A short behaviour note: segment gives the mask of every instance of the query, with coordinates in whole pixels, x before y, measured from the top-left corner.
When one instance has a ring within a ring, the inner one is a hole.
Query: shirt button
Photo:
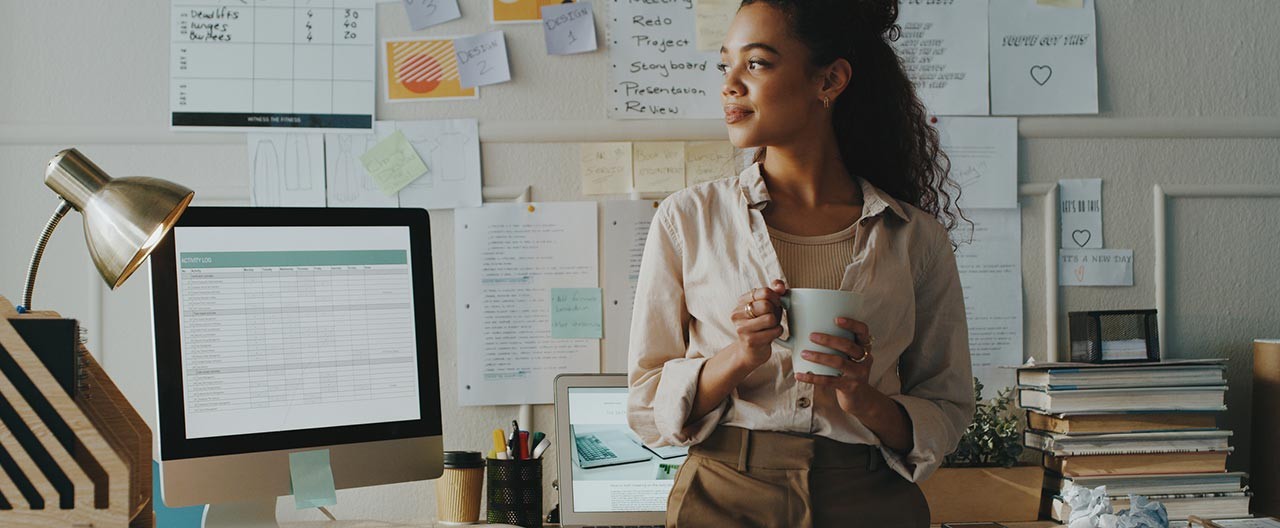
[[[797,404],[801,409],[809,408],[811,404],[811,400],[807,397],[802,397],[798,399]]]

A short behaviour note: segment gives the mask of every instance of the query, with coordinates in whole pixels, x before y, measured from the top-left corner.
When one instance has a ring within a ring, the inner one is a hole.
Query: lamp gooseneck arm
[[[65,200],[62,200],[49,220],[42,232],[33,253],[28,271],[22,296],[22,304],[17,307],[19,314],[31,311],[32,295],[38,269],[45,248],[53,232],[61,220],[72,208],[71,204]]]

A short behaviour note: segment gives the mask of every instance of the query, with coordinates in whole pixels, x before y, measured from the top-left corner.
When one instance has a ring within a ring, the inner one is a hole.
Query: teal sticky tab
[[[551,288],[552,338],[579,339],[602,339],[602,291],[598,288]]]
[[[297,510],[336,505],[336,493],[332,470],[330,466],[330,454],[328,449],[290,453],[290,467],[291,485]]]

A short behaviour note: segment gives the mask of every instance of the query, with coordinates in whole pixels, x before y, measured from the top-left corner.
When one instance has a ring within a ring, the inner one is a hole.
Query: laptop
[[[687,448],[673,447],[647,448],[627,425],[627,382],[624,374],[562,374],[555,378],[556,443],[559,480],[560,516],[561,526],[570,528],[591,527],[662,527],[665,523],[667,498],[679,466],[687,459]]]

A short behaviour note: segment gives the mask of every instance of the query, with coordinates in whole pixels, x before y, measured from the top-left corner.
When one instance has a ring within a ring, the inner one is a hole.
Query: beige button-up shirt
[[[731,315],[741,294],[780,278],[786,280],[773,248],[762,212],[771,199],[757,163],[736,177],[700,184],[674,194],[661,203],[651,226],[640,268],[629,347],[629,425],[645,442],[653,446],[698,444],[720,424],[751,429],[816,434],[847,443],[882,445],[876,435],[838,405],[834,392],[794,380],[790,350],[775,343],[771,359],[748,376],[714,411],[692,423],[688,421],[703,363],[736,340]],[[973,415],[974,404],[965,312],[957,268],[948,233],[936,219],[862,181],[864,204],[854,245],[839,289],[865,293],[866,310],[863,319],[876,339],[870,384],[905,407],[913,428],[914,449],[903,455],[881,446],[887,464],[908,479],[916,482],[929,476],[957,444]]]

